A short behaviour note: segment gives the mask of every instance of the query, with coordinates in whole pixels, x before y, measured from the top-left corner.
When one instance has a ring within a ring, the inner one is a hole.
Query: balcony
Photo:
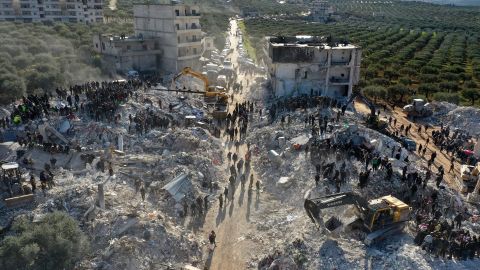
[[[178,47],[186,47],[197,46],[201,46],[202,44],[201,40],[197,40],[195,41],[182,41],[178,43]]]
[[[330,83],[335,84],[349,84],[349,79],[347,78],[339,78],[331,77],[330,79]]]
[[[194,13],[196,14],[190,13],[187,13],[183,14],[176,14],[175,18],[184,19],[190,18],[189,19],[199,18],[202,16],[198,13]]]
[[[176,30],[178,34],[179,33],[183,33],[196,32],[200,32],[201,30],[201,28],[200,27],[196,27],[194,28],[190,28],[178,29]]]
[[[331,65],[334,66],[336,66],[349,65],[350,61],[331,61]]]

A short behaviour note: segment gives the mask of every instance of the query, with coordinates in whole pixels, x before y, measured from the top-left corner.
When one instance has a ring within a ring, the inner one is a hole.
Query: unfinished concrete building
[[[147,38],[157,38],[159,47],[164,52],[160,62],[163,69],[169,71],[178,71],[185,67],[199,68],[199,58],[201,57],[203,50],[202,42],[203,34],[201,30],[199,6],[182,4],[178,1],[164,1],[164,3],[154,4],[140,4],[134,6],[134,19],[135,35]]]
[[[341,99],[350,97],[354,85],[358,83],[360,76],[361,48],[351,44],[327,44],[324,38],[308,36],[296,36],[294,37],[267,37],[265,49],[265,63],[267,64],[269,77],[272,87],[273,93],[275,97],[291,96],[296,96],[304,94],[311,95],[322,95]]]
[[[118,72],[125,73],[131,70],[142,71],[153,71],[176,72],[186,67],[191,67],[198,70],[200,65],[199,60],[205,50],[213,50],[213,39],[204,37],[199,21],[200,15],[198,6],[181,4],[177,1],[163,1],[162,3],[134,5],[134,35],[130,37],[123,37],[107,35],[94,35],[93,40],[94,50],[101,55],[104,61]]]
[[[88,23],[103,22],[103,0],[20,0],[2,0],[0,7],[0,21],[32,22],[47,21],[73,22]]]
[[[94,49],[96,52],[102,55],[102,59],[107,66],[111,69],[124,74],[132,70],[143,72],[148,71],[155,71],[161,69],[161,61],[163,53],[159,46],[159,42],[156,38],[128,37],[108,35],[102,35],[100,34],[93,37]]]

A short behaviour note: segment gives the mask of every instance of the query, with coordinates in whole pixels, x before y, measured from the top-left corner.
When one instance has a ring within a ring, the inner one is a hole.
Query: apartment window
[[[197,29],[197,25],[194,23],[191,24],[191,29]]]
[[[308,76],[308,72],[306,70],[304,73],[304,79],[307,79]]]
[[[193,54],[197,54],[197,48],[193,48]]]
[[[128,50],[132,49],[131,48],[128,44],[126,48],[128,49],[126,50]]]
[[[196,35],[193,35],[192,38],[193,43],[194,42],[197,41]]]
[[[192,15],[196,15],[196,10],[192,10]]]
[[[29,11],[22,11],[22,15],[31,15],[31,12]]]
[[[177,38],[178,43],[182,43],[181,42],[180,39],[181,41],[180,37],[177,37]]]
[[[188,29],[188,24],[186,22],[185,27],[185,29]]]
[[[146,44],[142,45],[143,50],[147,50],[148,48]]]
[[[179,25],[180,24],[176,24],[176,29],[179,30],[180,30]]]
[[[95,46],[98,50],[99,45],[98,47],[98,42],[97,44],[96,42]]]
[[[180,16],[179,10],[175,10],[175,12],[176,16]]]

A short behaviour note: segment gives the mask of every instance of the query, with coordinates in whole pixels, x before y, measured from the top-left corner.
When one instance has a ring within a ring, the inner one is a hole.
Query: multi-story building
[[[213,39],[204,37],[199,23],[200,18],[199,7],[195,5],[185,5],[178,2],[169,0],[162,3],[148,4],[134,4],[134,29],[135,35],[131,37],[117,37],[106,35],[97,35],[93,37],[94,50],[102,55],[104,61],[121,73],[125,73],[131,70],[142,71],[163,71],[167,73],[174,73],[185,67],[200,68],[200,58],[205,50],[213,50]]]
[[[199,6],[182,4],[177,1],[167,1],[163,4],[140,4],[134,6],[134,24],[136,36],[142,36],[148,38],[158,38],[159,47],[164,51],[161,61],[162,68],[167,71],[177,71],[188,66],[194,68],[199,68],[199,59],[202,55],[203,49],[202,41],[203,35],[200,24],[200,17]]]
[[[267,37],[264,54],[266,56],[264,60],[267,65],[269,77],[271,83],[274,96],[278,97],[287,96],[295,96],[304,94],[311,95],[319,95],[328,96],[341,99],[350,97],[354,85],[358,83],[360,75],[361,49],[355,45],[349,44],[327,44],[324,38],[320,37],[304,36],[298,36],[294,37]]]
[[[88,23],[103,22],[103,0],[0,0],[0,21],[16,21],[27,22],[50,21],[73,22]]]

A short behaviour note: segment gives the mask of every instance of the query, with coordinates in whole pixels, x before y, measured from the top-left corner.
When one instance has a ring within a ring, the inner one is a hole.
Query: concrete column
[[[351,98],[350,97],[352,93],[353,87],[353,78],[355,75],[355,65],[353,64],[352,63],[356,56],[356,52],[357,51],[353,50],[351,52],[351,60],[349,64],[350,71],[349,72],[349,83],[348,87],[347,98]]]
[[[118,137],[118,150],[123,152],[124,150],[124,143],[123,136],[121,133]]]
[[[325,87],[323,95],[327,97],[329,85],[329,79],[331,64],[331,50],[328,50],[327,53],[327,69],[326,76]]]
[[[100,208],[105,209],[105,204],[104,191],[104,187],[103,183],[99,183],[98,186],[98,195],[97,195],[99,206]]]

